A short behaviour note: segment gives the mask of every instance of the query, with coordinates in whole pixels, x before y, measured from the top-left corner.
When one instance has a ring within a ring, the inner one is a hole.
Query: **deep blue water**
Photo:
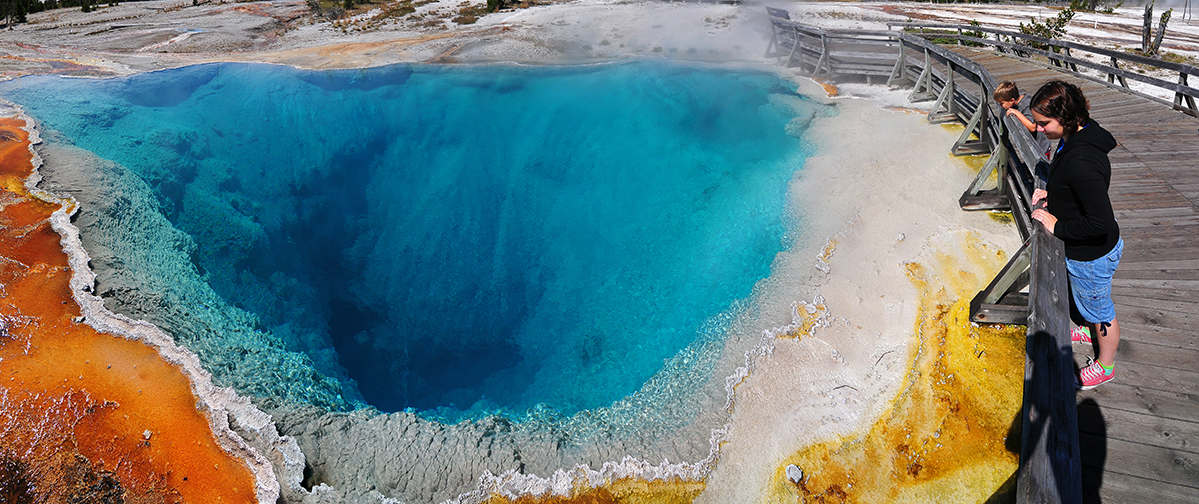
[[[150,184],[163,214],[199,244],[191,261],[226,302],[256,314],[262,329],[313,360],[315,368],[355,384],[363,400],[383,410],[516,411],[544,402],[563,414],[606,405],[634,391],[703,331],[720,332],[716,317],[750,295],[797,224],[786,217],[786,184],[801,167],[808,146],[784,130],[796,111],[771,104],[771,95],[795,96],[791,85],[769,74],[647,62],[579,68],[449,67],[401,66],[355,71],[315,72],[263,65],[204,65],[104,81],[35,77],[0,84],[0,94],[76,144],[123,165]]]

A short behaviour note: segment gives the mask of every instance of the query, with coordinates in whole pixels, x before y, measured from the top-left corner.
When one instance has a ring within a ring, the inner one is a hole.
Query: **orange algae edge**
[[[29,192],[23,182],[34,170],[24,119],[4,118],[0,120],[0,371],[0,492],[6,502],[115,502],[118,498],[127,503],[257,503],[255,481],[246,463],[221,449],[205,415],[199,410],[188,379],[177,366],[164,361],[154,349],[142,343],[99,332],[84,323],[69,288],[71,272],[58,235],[51,227],[49,218],[62,204],[45,202]]]
[[[839,93],[839,89],[834,85],[828,82],[818,79],[811,79],[815,82],[821,86],[826,93],[829,98],[836,97]]]
[[[688,504],[694,501],[705,488],[705,483],[674,478],[650,481],[634,478],[617,480],[597,488],[576,488],[570,496],[552,495],[524,495],[514,498],[494,494],[486,501],[490,504]]]
[[[966,258],[937,255],[934,265],[905,264],[909,277],[921,295],[914,358],[900,393],[890,411],[873,424],[864,436],[843,438],[805,448],[782,461],[772,478],[767,502],[983,502],[994,496],[1014,496],[1020,434],[1019,416],[1023,386],[1024,332],[1023,326],[976,325],[969,322],[969,298],[989,279],[955,277],[963,268],[954,267],[955,261],[987,263],[986,271],[996,271],[1004,265],[1005,254],[984,250],[970,237],[964,247],[972,252]],[[803,472],[802,480],[795,484],[786,476],[786,465],[796,464]],[[935,283],[931,278],[934,273],[948,276]]]

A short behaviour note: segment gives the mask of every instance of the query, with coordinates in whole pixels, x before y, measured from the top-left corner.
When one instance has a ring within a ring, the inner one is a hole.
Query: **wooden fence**
[[[1127,91],[1147,99],[1165,104],[1190,115],[1199,117],[1199,110],[1196,106],[1199,90],[1189,84],[1189,76],[1199,76],[1199,67],[1147,57],[1141,55],[1066,41],[1050,39],[1005,30],[976,26],[968,26],[945,24],[889,23],[888,26],[920,30],[919,36],[954,39],[958,44],[967,43],[994,47],[999,51],[1027,59],[1033,56],[1043,58],[1051,64],[1084,78],[1095,80],[1095,76],[1079,71],[1078,66],[1092,69],[1101,75],[1106,75],[1107,82],[1113,84],[1118,83]],[[1127,80],[1138,81],[1174,94],[1173,103],[1156,96],[1131,89]],[[1131,66],[1138,66],[1143,70],[1172,73],[1179,75],[1176,83],[1136,71],[1130,71]],[[1091,54],[1094,58],[1108,61],[1111,65],[1098,62],[1088,58],[1075,56],[1075,51]],[[994,39],[986,38],[987,34],[995,35]],[[932,34],[926,30],[935,30]]]
[[[773,31],[766,55],[809,76],[852,77],[893,85],[912,85],[911,100],[936,100],[928,116],[930,122],[961,121],[967,127],[952,148],[955,155],[990,153],[990,159],[958,201],[964,210],[1010,210],[1026,243],[989,285],[972,300],[971,317],[975,322],[1027,324],[1023,428],[1017,488],[1018,502],[1081,503],[1081,480],[1067,281],[1063,243],[1031,220],[1030,194],[1038,165],[1048,161],[1029,132],[1018,120],[1006,115],[991,98],[997,83],[985,68],[943,46],[933,43],[919,34],[902,31],[826,30],[793,22],[786,11],[767,7]],[[1139,75],[1135,77],[1114,66],[1097,65],[1116,77],[1131,78],[1172,89],[1194,114],[1195,89]],[[986,42],[1016,53],[1053,55],[1060,65],[1095,65],[1069,56],[993,39]],[[982,39],[952,33],[935,35],[983,44]],[[992,173],[998,179],[995,188],[983,189]],[[1194,68],[1182,65],[1183,83]],[[936,24],[937,29],[979,29]],[[1120,55],[1124,59],[1140,62],[1130,55]]]

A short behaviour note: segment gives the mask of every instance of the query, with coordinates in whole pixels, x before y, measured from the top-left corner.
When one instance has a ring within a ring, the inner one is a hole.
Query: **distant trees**
[[[0,21],[3,21],[5,27],[11,28],[13,24],[27,22],[27,16],[30,14],[62,8],[75,7],[84,7],[84,12],[90,12],[91,4],[97,0],[0,0]]]
[[[3,19],[5,26],[10,28],[13,24],[26,22],[28,13],[35,12],[40,12],[43,8],[42,4],[37,0],[0,0],[0,19]]]
[[[107,5],[112,6],[118,5],[118,0],[0,0],[0,19],[6,27],[11,28],[13,24],[27,22],[27,16],[30,14],[62,8],[79,8],[84,12],[90,12],[100,5],[101,1],[106,1]]]

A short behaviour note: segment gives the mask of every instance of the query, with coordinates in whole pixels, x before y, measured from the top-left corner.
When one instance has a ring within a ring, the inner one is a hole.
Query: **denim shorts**
[[[1092,261],[1078,261],[1066,259],[1070,285],[1074,302],[1079,312],[1087,322],[1096,324],[1109,323],[1115,319],[1114,305],[1111,299],[1111,291],[1112,279],[1120,261],[1124,245],[1123,239],[1119,239],[1115,247],[1104,256]]]

